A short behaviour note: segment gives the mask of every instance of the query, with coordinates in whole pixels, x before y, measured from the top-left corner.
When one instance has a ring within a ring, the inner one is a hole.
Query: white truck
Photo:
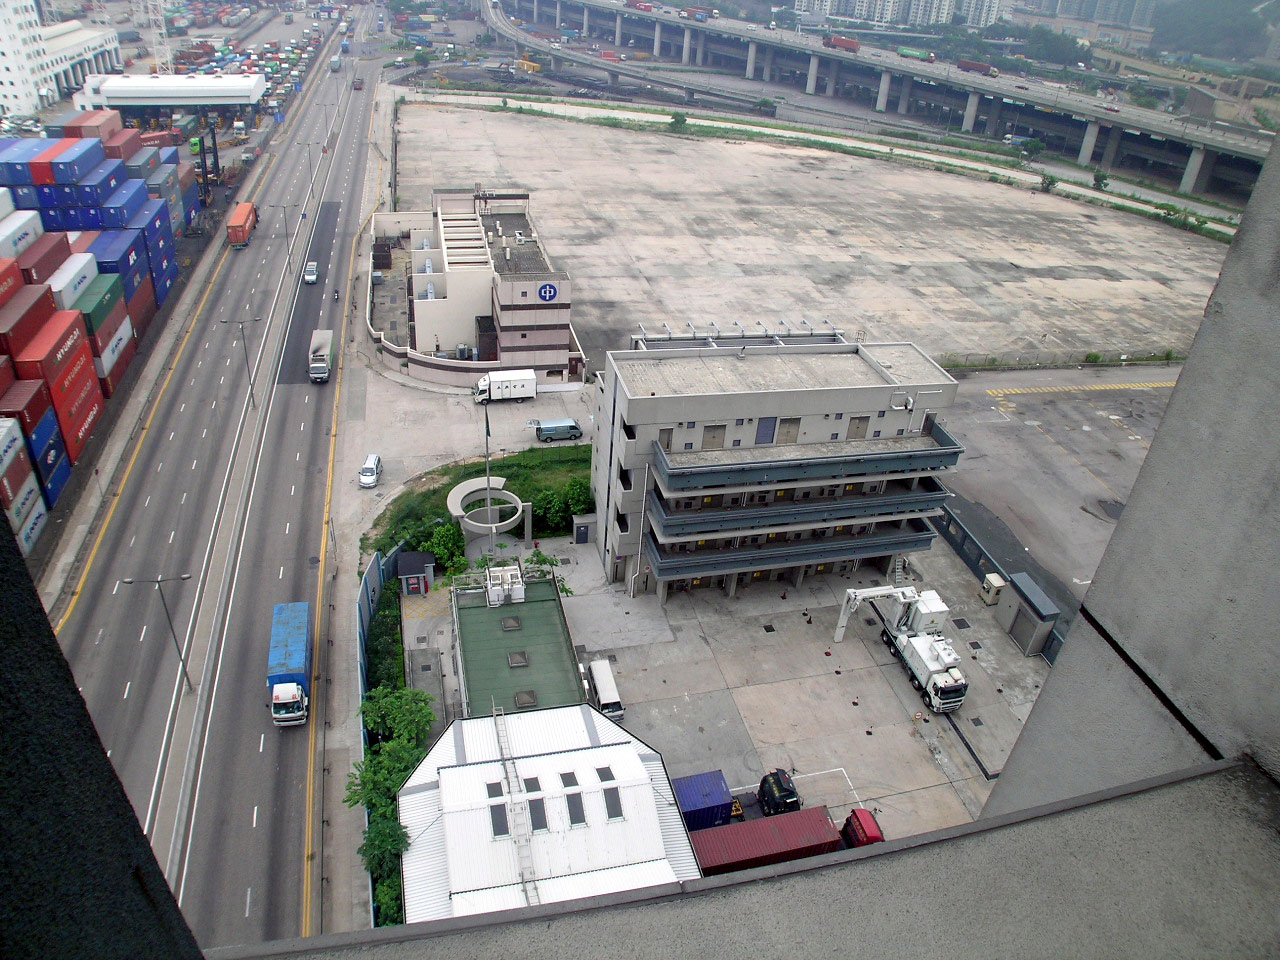
[[[525,370],[496,371],[481,377],[473,389],[473,398],[475,403],[486,404],[492,400],[514,400],[518,403],[536,396],[537,388],[536,372],[530,368]]]
[[[328,381],[333,367],[334,358],[333,335],[333,330],[315,330],[312,335],[310,345],[308,367],[309,376],[312,382],[319,383]]]
[[[963,704],[969,684],[959,666],[960,658],[941,631],[950,611],[935,590],[917,591],[915,587],[882,586],[847,590],[835,634],[835,642],[842,641],[850,616],[866,600],[881,625],[881,638],[902,664],[913,687],[920,692],[923,701],[933,712],[944,713],[955,711]]]

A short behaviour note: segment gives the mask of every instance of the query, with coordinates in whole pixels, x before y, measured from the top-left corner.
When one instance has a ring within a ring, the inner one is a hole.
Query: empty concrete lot
[[[869,340],[913,340],[932,354],[1076,349],[1187,350],[1227,247],[1138,217],[1021,189],[936,172],[796,147],[636,132],[528,116],[410,104],[400,110],[397,191],[401,209],[427,208],[433,187],[512,186],[530,190],[538,233],[556,265],[574,278],[573,324],[594,368],[608,349],[624,348],[638,324],[659,333],[665,321],[674,330],[747,327],[829,321],[852,335],[861,330]]]

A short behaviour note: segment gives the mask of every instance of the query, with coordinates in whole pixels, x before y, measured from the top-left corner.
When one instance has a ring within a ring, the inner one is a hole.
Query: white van
[[[318,280],[318,264],[314,261],[310,261],[305,264],[303,276],[304,283],[309,284],[315,284]]]
[[[624,716],[624,708],[620,700],[610,663],[606,658],[590,661],[587,668],[587,679],[590,696],[595,706],[608,718],[616,722],[621,722]]]
[[[372,488],[378,486],[383,470],[381,458],[376,454],[370,454],[363,463],[358,476],[360,488]]]

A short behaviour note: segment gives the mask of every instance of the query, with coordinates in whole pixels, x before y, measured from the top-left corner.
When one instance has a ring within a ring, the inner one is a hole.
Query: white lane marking
[[[285,534],[288,535],[290,531],[290,526],[291,526],[290,522],[286,522]]]
[[[221,376],[219,382],[220,385],[224,383],[225,381],[225,374],[222,378]]]
[[[148,495],[144,502],[144,508],[148,506],[149,504],[150,499],[150,495]]]
[[[309,396],[304,396],[304,405],[308,403],[309,401]]]
[[[174,439],[175,433],[171,431],[169,439],[171,441]]]
[[[180,405],[180,409],[179,412],[183,412],[185,409],[185,402],[184,402]]]
[[[126,686],[124,692],[123,699],[127,699],[130,691],[131,685],[131,681],[126,683]]]
[[[291,496],[295,495],[296,487],[297,486],[291,486]]]
[[[300,451],[295,454],[295,460],[296,462],[300,462]]]
[[[113,589],[112,594],[113,596],[117,594],[120,583],[121,581],[117,580]]]
[[[229,366],[231,361],[230,358],[231,357],[227,357],[225,366],[226,365]]]
[[[196,468],[198,463],[198,459],[194,460],[190,469],[194,471]]]
[[[305,422],[300,422],[300,432],[305,431]]]
[[[252,825],[255,830],[256,828],[256,824],[258,811],[258,807],[256,804],[253,809]]]
[[[132,548],[136,539],[136,535],[135,535],[131,538],[130,542],[129,547]]]
[[[147,631],[147,627],[145,624],[141,631],[139,638],[139,643],[142,643],[145,637]]]
[[[203,440],[206,437],[207,433],[207,428],[203,430],[202,429],[202,434],[201,436]]]
[[[262,753],[264,748],[265,738],[265,733],[260,736],[260,741],[259,752]]]
[[[211,406],[211,409],[216,409],[217,402],[218,401],[214,400]]]
[[[187,494],[184,490],[180,503],[180,505],[184,505],[187,495]]]
[[[282,580],[283,576],[283,570],[285,569],[281,565],[280,570],[278,575],[278,579]]]
[[[245,917],[248,917],[250,912],[251,896],[252,892],[251,888],[247,888],[246,897]]]
[[[156,471],[157,473],[161,471],[163,464],[163,462],[159,462],[157,465]]]
[[[168,543],[172,544],[175,536],[176,530],[172,530],[169,539]]]
[[[100,628],[94,642],[95,646],[100,645],[103,633],[105,628]]]

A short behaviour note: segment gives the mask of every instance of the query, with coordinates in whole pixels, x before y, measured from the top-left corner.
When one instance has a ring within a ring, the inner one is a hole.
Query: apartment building
[[[79,88],[87,76],[120,68],[122,61],[116,32],[112,27],[86,25],[74,20],[43,27],[38,4],[25,0],[0,0],[0,87],[0,115],[33,115]]]
[[[869,563],[888,574],[902,555],[928,549],[936,535],[926,518],[938,513],[949,494],[941,478],[955,466],[964,448],[944,430],[939,416],[954,402],[957,383],[913,343],[858,344],[837,337],[649,343],[637,338],[634,349],[609,353],[597,383],[592,479],[598,514],[597,542],[608,579],[626,582],[632,593],[655,592],[664,600],[670,591],[716,586],[731,596],[751,582],[780,581],[799,585],[808,574],[847,573]]]

